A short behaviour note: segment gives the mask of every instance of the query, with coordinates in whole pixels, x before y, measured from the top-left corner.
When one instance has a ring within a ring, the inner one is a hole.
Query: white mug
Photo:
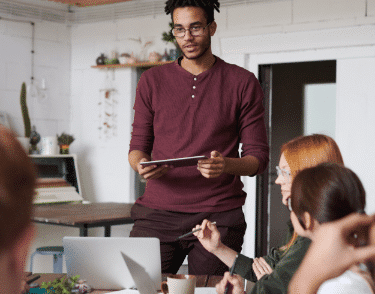
[[[176,275],[171,275],[167,277],[167,281],[163,281],[161,285],[161,287],[162,293],[167,294],[167,293],[172,294],[194,294],[196,285],[196,276],[192,275],[185,275],[180,274]]]
[[[51,137],[42,137],[41,140],[41,154],[44,155],[54,155],[58,154],[58,149],[57,138],[53,136],[49,136]]]

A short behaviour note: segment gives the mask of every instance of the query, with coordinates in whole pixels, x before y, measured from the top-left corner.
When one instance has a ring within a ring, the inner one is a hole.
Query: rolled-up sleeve
[[[239,120],[239,129],[240,141],[242,145],[241,157],[249,155],[256,157],[259,162],[259,167],[256,174],[264,173],[269,161],[269,148],[264,118],[265,110],[263,104],[263,92],[259,83],[255,76],[251,73],[251,77],[243,88],[241,95],[242,99]]]
[[[154,139],[153,124],[154,112],[152,108],[151,97],[152,94],[150,86],[149,86],[145,75],[142,75],[137,87],[135,100],[134,107],[134,119],[131,138],[130,144],[129,153],[134,150],[138,150],[150,155],[152,151]]]

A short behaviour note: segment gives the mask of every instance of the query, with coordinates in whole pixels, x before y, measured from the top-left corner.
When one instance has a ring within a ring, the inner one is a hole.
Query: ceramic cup
[[[176,275],[171,275],[167,277],[167,281],[163,281],[161,285],[161,287],[162,293],[167,294],[165,293],[174,294],[194,294],[196,285],[196,276],[192,275],[185,275],[180,274]]]
[[[54,155],[58,154],[58,149],[57,138],[53,136],[49,136],[51,137],[42,137],[41,140],[41,154],[44,155]]]

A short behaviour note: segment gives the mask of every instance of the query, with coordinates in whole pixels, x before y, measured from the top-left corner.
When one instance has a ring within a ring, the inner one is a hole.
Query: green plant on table
[[[66,277],[58,278],[51,282],[46,283],[46,282],[41,283],[41,284],[40,288],[45,289],[46,289],[47,294],[71,294],[71,293],[78,281],[80,276],[76,275],[69,278]]]

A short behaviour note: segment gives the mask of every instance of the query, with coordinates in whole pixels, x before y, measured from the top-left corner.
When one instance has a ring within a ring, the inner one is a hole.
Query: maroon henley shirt
[[[268,146],[264,118],[263,93],[259,83],[254,74],[238,66],[226,63],[218,57],[212,68],[196,76],[183,69],[177,62],[152,68],[143,73],[137,87],[134,109],[135,114],[129,152],[139,150],[151,155],[153,160],[157,160],[202,155],[210,156],[211,151],[216,150],[226,157],[239,158],[239,143],[242,143],[241,156],[252,155],[259,160],[258,174],[264,171],[268,163]],[[201,212],[219,212],[241,207],[245,201],[246,193],[242,190],[243,186],[239,176],[224,173],[217,178],[207,179],[194,167],[173,168],[160,178],[147,181],[145,192],[136,202],[144,206],[154,209],[192,213]]]

